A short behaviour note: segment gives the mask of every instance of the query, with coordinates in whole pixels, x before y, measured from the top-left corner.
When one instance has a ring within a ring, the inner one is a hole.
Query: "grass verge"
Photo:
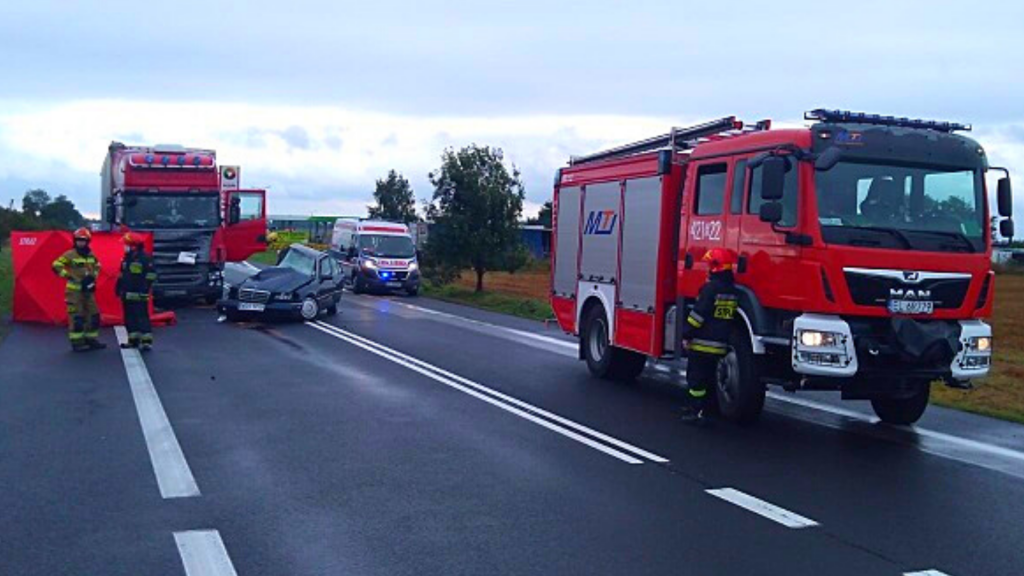
[[[10,331],[13,291],[13,269],[11,252],[8,244],[0,245],[0,341],[2,341]]]
[[[422,288],[424,295],[433,298],[524,318],[535,320],[543,320],[553,317],[550,306],[547,300],[495,291],[486,291],[478,293],[471,289],[458,284],[454,284],[438,287],[425,283]]]
[[[272,266],[277,264],[277,249],[267,249],[266,251],[254,254],[248,258],[249,261]]]

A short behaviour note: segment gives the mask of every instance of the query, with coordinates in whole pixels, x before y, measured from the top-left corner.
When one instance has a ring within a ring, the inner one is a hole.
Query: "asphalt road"
[[[576,357],[571,340],[536,323],[424,300],[345,295],[341,313],[314,324],[232,324],[219,322],[210,309],[179,310],[179,325],[158,330],[156,348],[148,355],[115,350],[115,331],[103,330],[108,351],[72,356],[60,329],[18,325],[0,350],[0,574],[175,574],[200,575],[446,574],[969,575],[1024,574],[1024,436],[1018,426],[934,408],[915,431],[877,424],[861,406],[820,395],[772,395],[763,421],[749,429],[721,423],[698,430],[676,421],[680,392],[669,374],[652,367],[632,386],[592,380]]]

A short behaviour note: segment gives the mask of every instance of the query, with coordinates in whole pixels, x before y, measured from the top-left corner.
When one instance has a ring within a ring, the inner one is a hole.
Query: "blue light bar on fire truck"
[[[907,118],[841,110],[816,109],[804,113],[804,119],[830,123],[854,123],[893,126],[908,128],[929,129],[943,132],[964,131],[970,131],[972,128],[970,124],[962,124],[953,122]]]
[[[164,168],[181,168],[204,169],[213,169],[215,166],[215,161],[213,156],[205,154],[162,154],[158,156],[151,153],[145,154],[133,154],[129,156],[129,164],[134,167],[140,167],[151,168],[155,167]]]

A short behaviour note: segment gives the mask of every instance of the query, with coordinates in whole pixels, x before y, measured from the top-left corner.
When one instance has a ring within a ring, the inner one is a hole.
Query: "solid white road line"
[[[139,351],[135,349],[121,349],[121,353],[137,412],[161,495],[164,499],[199,496],[200,492],[173,431]],[[115,331],[119,343],[127,343],[127,332],[123,326],[116,326]]]
[[[452,378],[442,375],[436,367],[425,368],[430,365],[412,358],[406,359],[383,346],[365,343],[330,325],[319,323],[306,323],[311,327],[418,373],[525,419],[629,464],[644,464],[642,460],[630,454],[620,451],[559,425],[548,421],[474,389],[479,388],[487,388],[475,383],[471,386],[461,384]],[[659,461],[668,461],[663,458]]]
[[[950,576],[938,570],[926,570],[924,571],[920,571],[914,572],[904,573],[904,576]]]
[[[218,531],[214,530],[197,530],[195,531],[174,532],[174,538],[187,576],[237,576]]]
[[[667,463],[668,459],[640,448],[558,415],[463,377],[414,357],[390,348],[364,337],[345,330],[325,322],[316,322],[322,326],[375,347],[409,362],[413,363],[482,392],[551,420],[580,432],[587,434],[602,441],[656,463]]]
[[[722,488],[720,489],[708,489],[707,493],[790,528],[803,528],[817,526],[817,522],[764,501],[732,488]]]

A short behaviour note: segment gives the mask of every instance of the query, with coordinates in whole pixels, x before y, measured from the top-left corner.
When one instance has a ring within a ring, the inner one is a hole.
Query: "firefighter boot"
[[[706,423],[705,406],[705,397],[708,390],[697,390],[692,388],[687,390],[687,399],[682,409],[680,418],[685,423],[693,425],[703,425]]]

